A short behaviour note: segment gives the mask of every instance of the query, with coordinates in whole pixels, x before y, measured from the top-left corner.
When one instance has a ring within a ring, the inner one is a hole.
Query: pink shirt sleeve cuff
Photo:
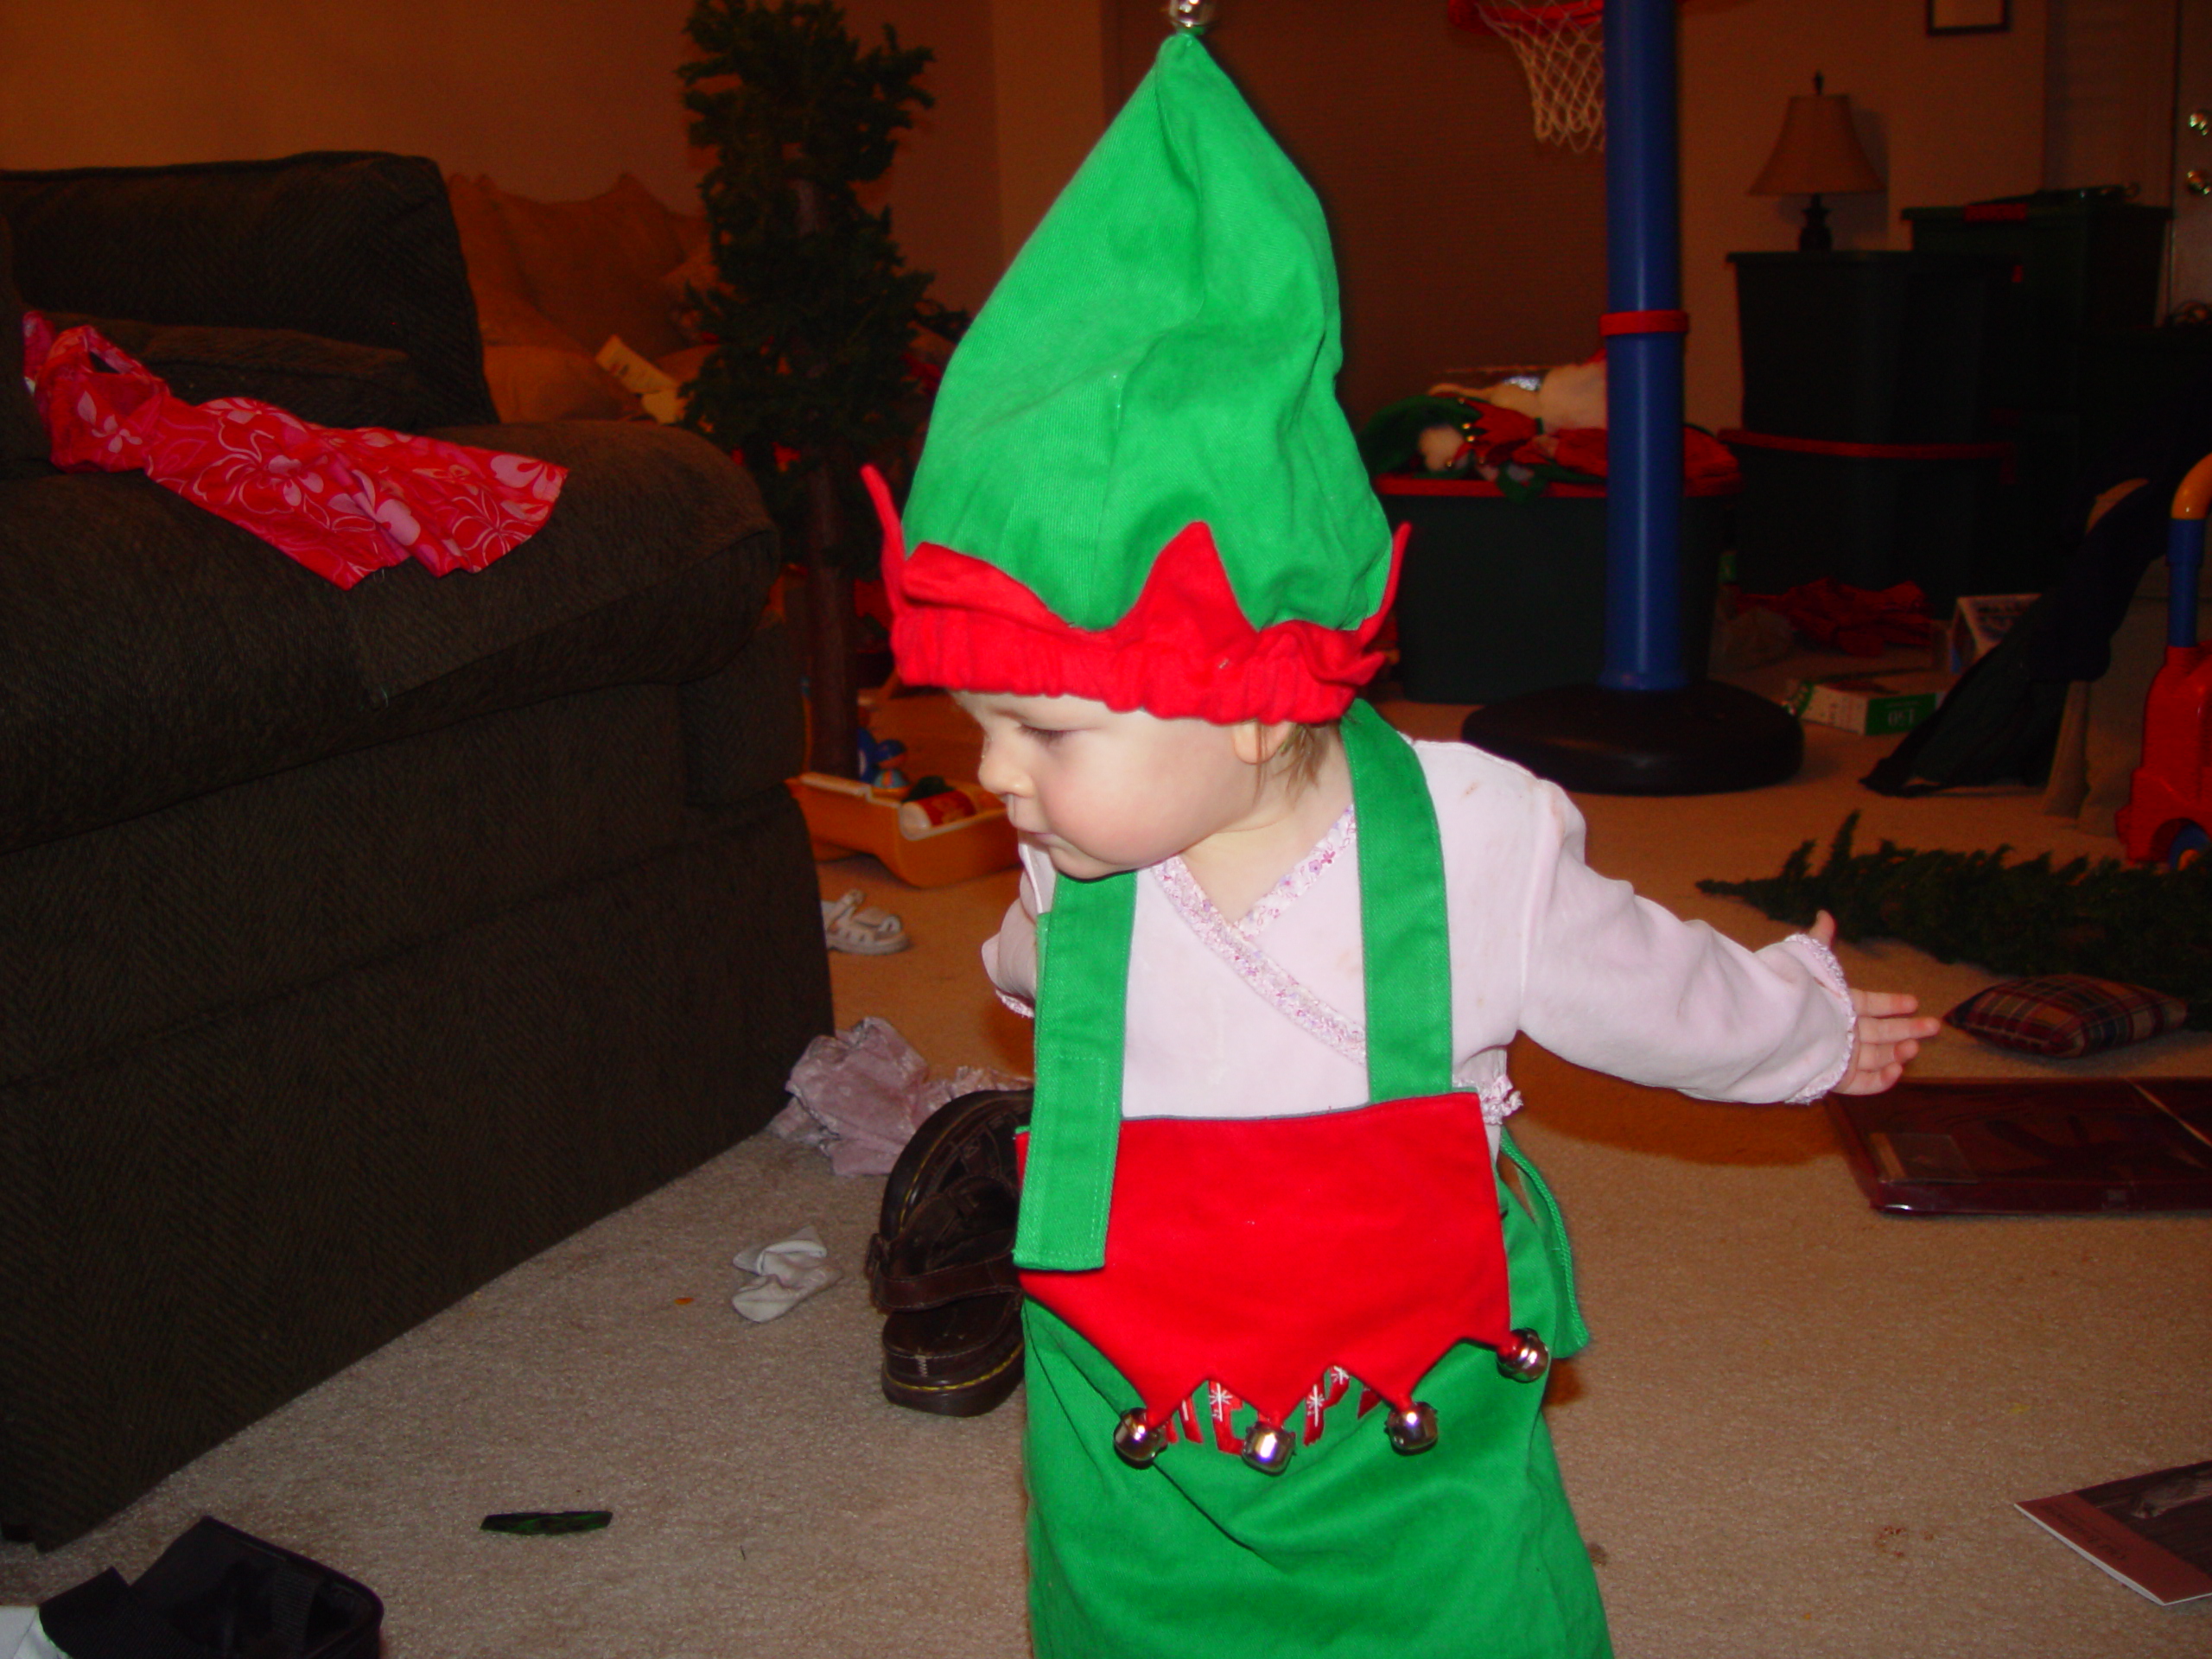
[[[1856,1011],[1850,998],[1848,983],[1840,964],[1832,950],[1811,935],[1801,933],[1790,936],[1784,944],[1800,947],[1818,982],[1836,1000],[1845,1021],[1840,1055],[1831,1068],[1805,1090],[1789,1097],[1785,1103],[1808,1103],[1824,1097],[1845,1075],[1855,1050]]]

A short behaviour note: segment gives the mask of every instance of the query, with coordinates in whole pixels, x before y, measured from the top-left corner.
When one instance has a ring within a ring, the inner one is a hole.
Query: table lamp
[[[1781,137],[1749,194],[1770,196],[1804,194],[1809,197],[1798,243],[1800,252],[1827,252],[1833,246],[1823,194],[1878,192],[1885,187],[1858,141],[1847,94],[1825,94],[1821,75],[1815,73],[1814,94],[1791,96]]]

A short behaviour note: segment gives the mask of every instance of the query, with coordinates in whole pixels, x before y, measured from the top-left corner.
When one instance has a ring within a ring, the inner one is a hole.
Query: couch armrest
[[[765,614],[743,651],[714,674],[683,684],[681,701],[689,802],[696,807],[740,806],[763,792],[775,791],[805,766],[804,709],[797,648],[779,616]]]
[[[411,560],[340,591],[251,536],[136,474],[60,474],[0,483],[0,853],[86,830],[335,753],[578,690],[646,680],[679,685],[713,673],[735,654],[754,626],[778,563],[773,534],[750,477],[696,434],[647,423],[575,422],[543,426],[446,429],[458,441],[550,459],[571,469],[561,499],[543,529],[484,571],[436,578]]]
[[[0,171],[0,213],[13,231],[15,280],[29,306],[159,324],[286,329],[406,353],[431,396],[425,424],[473,424],[493,420],[473,300],[443,178],[430,160],[385,154],[325,152],[269,161],[43,172]]]

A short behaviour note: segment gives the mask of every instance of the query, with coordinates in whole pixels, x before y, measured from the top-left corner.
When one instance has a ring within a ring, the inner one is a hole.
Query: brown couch
[[[789,644],[762,611],[779,555],[751,479],[701,438],[645,421],[497,425],[446,181],[427,160],[334,153],[217,166],[0,174],[0,339],[16,337],[8,275],[31,306],[104,318],[186,396],[258,395],[324,423],[397,425],[558,461],[571,473],[548,524],[485,572],[435,578],[410,562],[343,591],[138,474],[56,474],[16,375],[0,376],[0,1321],[15,1359],[0,1371],[0,1523],[49,1547],[86,1529],[194,1455],[523,1259],[690,1167],[766,1121],[804,1044],[831,1026],[827,969],[808,838],[782,780],[800,766],[800,706]]]

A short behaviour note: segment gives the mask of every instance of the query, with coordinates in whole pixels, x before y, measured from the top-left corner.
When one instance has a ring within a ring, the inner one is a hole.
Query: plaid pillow
[[[1945,1017],[1948,1024],[1996,1046],[2053,1058],[2071,1058],[2145,1039],[2183,1027],[2188,1009],[2181,999],[2143,987],[2075,975],[2051,975],[2007,981],[1989,987],[1957,1005]]]

